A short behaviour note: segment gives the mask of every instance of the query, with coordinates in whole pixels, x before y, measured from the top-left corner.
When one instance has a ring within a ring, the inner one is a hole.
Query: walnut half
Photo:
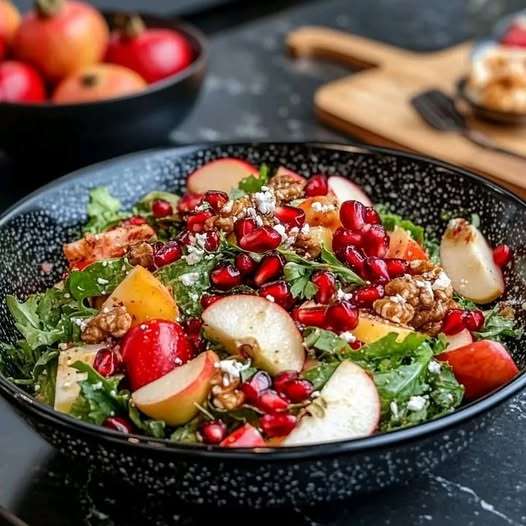
[[[110,337],[120,338],[125,335],[131,326],[132,318],[123,305],[113,305],[115,306],[102,308],[102,311],[88,321],[81,334],[82,341],[92,344],[101,342]]]

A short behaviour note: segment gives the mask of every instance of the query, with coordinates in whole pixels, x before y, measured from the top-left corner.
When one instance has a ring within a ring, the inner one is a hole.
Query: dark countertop
[[[312,510],[289,510],[276,513],[230,513],[157,501],[155,496],[135,495],[128,490],[100,480],[85,466],[74,465],[56,454],[42,441],[0,400],[0,503],[34,526],[92,525],[113,526],[220,523],[237,524],[263,524],[273,520],[288,524],[357,525],[526,525],[526,461],[523,453],[526,418],[526,393],[508,404],[491,427],[485,430],[459,458],[450,460],[432,472],[406,485],[344,503]],[[325,24],[419,50],[439,49],[485,31],[495,16],[524,6],[524,1],[447,0],[376,0],[320,0],[213,34],[209,74],[202,97],[194,113],[174,135],[176,142],[234,140],[347,140],[341,136],[318,125],[313,116],[311,101],[316,86],[347,73],[340,66],[291,60],[283,54],[283,36],[291,29],[303,24]],[[0,195],[2,208],[36,184],[5,161],[0,164]],[[156,2],[162,10],[167,2]]]

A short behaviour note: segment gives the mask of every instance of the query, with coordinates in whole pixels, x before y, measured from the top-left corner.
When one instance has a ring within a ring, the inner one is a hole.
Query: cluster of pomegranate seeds
[[[336,281],[334,275],[329,272],[325,271],[319,271],[312,275],[311,281],[316,285],[317,289],[315,297],[316,302],[320,304],[326,304],[330,303],[336,292]]]
[[[153,201],[152,206],[152,213],[154,217],[158,219],[173,215],[173,208],[171,204],[167,201],[162,199],[158,199]]]
[[[278,277],[282,274],[284,266],[283,258],[277,254],[268,254],[261,259],[254,276],[254,282],[258,287]]]
[[[203,294],[200,301],[202,307],[205,309],[217,301],[224,297],[224,296],[217,294]]]
[[[308,197],[323,196],[327,195],[329,190],[327,177],[323,175],[317,175],[312,177],[308,180],[304,189],[305,195]]]
[[[512,252],[510,247],[506,244],[502,244],[496,246],[493,251],[493,257],[494,261],[498,266],[502,268],[506,266],[510,262],[512,258]]]
[[[442,331],[447,335],[453,335],[458,333],[465,329],[472,331],[478,331],[483,327],[485,319],[484,318],[484,314],[479,310],[468,311],[459,309],[452,309],[447,312],[443,322]]]
[[[201,203],[204,194],[192,193],[186,193],[182,195],[177,204],[177,208],[179,212],[184,215],[190,213]]]
[[[262,285],[259,290],[259,295],[267,299],[272,298],[272,301],[281,306],[288,311],[294,304],[294,299],[286,282],[282,280],[279,281],[276,281]]]
[[[177,241],[170,241],[164,244],[155,245],[154,250],[154,263],[157,268],[161,268],[178,260],[182,257],[182,249],[180,245]]]
[[[105,377],[109,377],[121,371],[122,367],[122,360],[119,354],[113,350],[108,348],[105,348],[98,351],[95,356],[93,367],[99,374]]]
[[[204,423],[199,427],[199,432],[204,443],[212,445],[217,445],[225,438],[227,431],[225,424],[220,420],[212,420]]]
[[[256,261],[246,253],[239,253],[235,258],[235,265],[243,277],[246,277],[252,275],[256,269],[257,265]]]
[[[116,416],[112,416],[114,417],[109,417],[104,421],[102,425],[107,428],[116,431],[127,434],[134,433],[134,427],[132,423],[127,419],[122,417]]]
[[[300,403],[308,399],[312,394],[314,390],[312,383],[305,379],[298,378],[298,373],[294,371],[284,371],[276,376],[274,380],[274,386],[277,392],[282,395],[287,399],[294,403]]]
[[[270,438],[275,437],[287,436],[294,428],[297,422],[297,417],[291,414],[285,413],[280,413],[278,414],[267,414],[260,417],[259,424],[266,436]]]
[[[255,404],[258,409],[265,413],[272,414],[280,413],[287,411],[289,406],[289,402],[276,391],[272,389],[267,389],[260,394]]]
[[[263,253],[277,248],[281,243],[282,239],[280,234],[276,230],[269,226],[256,227],[256,228],[248,233],[247,233],[240,238],[238,236],[238,245],[244,250],[257,253]]]
[[[209,210],[206,210],[198,212],[194,212],[188,215],[187,220],[186,226],[188,231],[194,233],[201,232],[205,230],[205,224],[207,220],[213,217],[213,213]]]
[[[293,227],[301,228],[305,223],[305,212],[303,209],[287,205],[284,206],[276,207],[274,214],[278,220],[289,228],[295,228]]]
[[[241,275],[238,269],[232,265],[220,265],[213,270],[210,274],[210,279],[213,285],[217,288],[223,290],[227,290],[240,285],[242,280],[241,279]]]
[[[247,381],[241,385],[241,389],[245,396],[247,402],[252,405],[256,404],[261,393],[268,389],[272,386],[272,380],[270,376],[266,372],[262,371],[258,371]]]
[[[202,202],[208,203],[214,212],[219,212],[227,202],[229,199],[227,193],[220,191],[207,191],[203,197]]]

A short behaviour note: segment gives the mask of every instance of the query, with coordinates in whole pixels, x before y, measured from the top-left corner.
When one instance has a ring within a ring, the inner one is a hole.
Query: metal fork
[[[526,156],[499,146],[493,139],[486,135],[469,127],[465,118],[457,109],[453,98],[441,91],[434,89],[422,93],[412,98],[410,102],[414,108],[427,124],[437,130],[447,132],[457,132],[465,138],[475,144],[481,147],[526,161]]]

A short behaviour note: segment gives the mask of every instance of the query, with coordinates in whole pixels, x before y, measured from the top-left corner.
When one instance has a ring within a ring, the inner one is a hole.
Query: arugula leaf
[[[497,341],[502,341],[511,338],[520,338],[524,332],[518,325],[511,310],[502,309],[498,306],[496,306],[489,311],[484,311],[485,319],[484,326],[481,331],[474,333],[477,340],[487,339]]]
[[[352,350],[346,341],[342,338],[341,338],[331,331],[315,327],[308,327],[303,331],[304,343],[308,349],[316,349],[328,354],[337,355],[343,351],[347,352],[351,352]]]
[[[121,282],[132,268],[124,257],[120,259],[97,261],[81,271],[72,271],[69,276],[66,282],[65,287],[75,299],[81,301],[87,298],[101,295],[110,294]]]
[[[238,185],[238,189],[246,193],[246,194],[250,194],[261,191],[262,187],[268,184],[270,177],[270,172],[269,167],[265,164],[261,164],[258,176],[250,175],[244,178],[240,181]]]
[[[196,443],[200,442],[197,433],[199,426],[203,420],[201,415],[196,416],[196,417],[185,424],[176,428],[174,432],[171,434],[170,439],[172,442],[189,443]]]
[[[284,268],[284,274],[285,280],[289,283],[291,292],[294,298],[300,298],[311,299],[317,293],[317,287],[310,279],[313,271],[299,264],[291,262],[287,262]]]
[[[332,375],[338,366],[340,362],[331,362],[327,363],[322,363],[319,365],[309,369],[303,373],[302,377],[308,380],[313,384],[315,390],[319,390],[325,385]]]
[[[120,201],[112,196],[106,187],[98,187],[91,190],[87,207],[88,221],[83,229],[83,233],[99,233],[118,223],[131,214],[121,212],[121,205]]]
[[[147,435],[156,438],[164,438],[165,436],[166,422],[159,420],[145,419],[135,406],[131,400],[128,406],[128,414],[130,419],[137,429],[141,430]]]
[[[55,350],[49,350],[42,354],[34,368],[33,372],[33,376],[35,379],[35,389],[37,397],[42,402],[52,406],[54,406],[56,386],[56,379],[58,364],[58,356],[59,352]]]

